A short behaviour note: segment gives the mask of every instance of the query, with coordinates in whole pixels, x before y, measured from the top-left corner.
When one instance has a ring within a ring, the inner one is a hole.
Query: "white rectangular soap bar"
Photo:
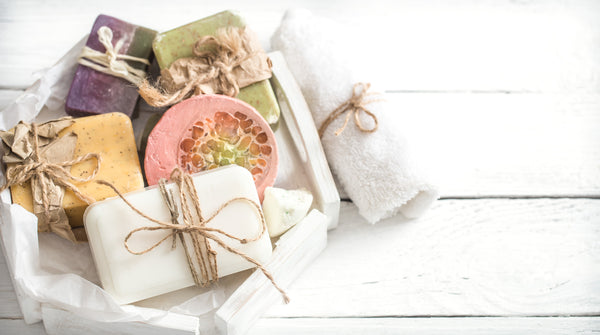
[[[142,255],[134,255],[125,248],[124,241],[129,232],[140,227],[158,225],[137,214],[119,198],[113,198],[90,205],[84,214],[84,222],[88,236],[89,242],[103,288],[122,304],[133,302],[194,285],[193,279],[182,243],[178,238],[176,248],[172,250],[172,239],[168,239],[152,250]],[[259,204],[257,192],[251,174],[236,164],[194,175],[193,180],[198,195],[203,217],[210,218],[221,205],[234,198],[241,197],[247,198]],[[235,201],[225,207],[207,226],[220,229],[239,238],[253,238],[261,232],[262,224],[254,206],[244,201]],[[158,187],[152,187],[142,191],[126,194],[125,198],[137,208],[150,217],[165,222],[170,222],[170,213]],[[225,243],[262,263],[267,262],[272,255],[272,247],[267,231],[259,240],[242,245],[238,242],[225,236],[220,236]],[[208,241],[217,254],[216,258],[219,277],[245,270],[255,265],[219,246],[215,241]],[[132,251],[143,251],[171,233],[171,230],[139,231],[127,242]],[[176,184],[168,183],[167,189],[176,189]]]

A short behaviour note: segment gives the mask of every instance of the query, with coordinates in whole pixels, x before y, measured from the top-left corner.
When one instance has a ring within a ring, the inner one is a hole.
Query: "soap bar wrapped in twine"
[[[240,89],[251,84],[270,78],[272,63],[261,47],[257,37],[246,28],[228,27],[219,29],[214,36],[204,36],[197,41],[193,48],[193,57],[180,58],[173,62],[169,68],[161,70],[161,76],[158,82],[160,88],[154,87],[145,79],[139,87],[139,92],[143,99],[149,104],[156,107],[162,107],[172,105],[192,96],[203,94],[222,94],[234,97],[238,95]]]
[[[197,41],[193,48],[193,57],[178,58],[169,68],[161,70],[161,76],[158,81],[158,87],[153,86],[146,78],[146,73],[127,64],[126,60],[138,62],[149,65],[149,60],[117,53],[123,44],[119,40],[113,48],[112,42],[113,34],[110,28],[103,26],[98,31],[98,38],[105,48],[105,54],[85,46],[80,56],[79,63],[95,70],[125,79],[137,86],[140,94],[147,103],[155,107],[163,107],[172,105],[192,96],[203,94],[222,94],[234,97],[238,95],[240,89],[254,83],[270,78],[272,63],[261,47],[257,37],[249,30],[245,28],[232,27],[222,28],[216,31],[215,36],[204,36]]]
[[[177,207],[172,190],[168,192],[166,186],[166,182],[163,178],[159,182],[159,187],[164,200],[171,214],[171,222],[160,221],[146,215],[130,203],[116,187],[108,182],[100,180],[95,182],[109,187],[134,211],[142,217],[156,224],[152,226],[145,226],[134,229],[125,237],[124,244],[126,249],[131,253],[137,255],[142,255],[149,252],[167,240],[172,239],[172,248],[176,247],[177,237],[182,242],[192,276],[196,285],[203,287],[218,280],[218,269],[216,259],[216,252],[210,245],[209,240],[211,240],[229,252],[238,255],[258,267],[271,282],[276,289],[281,293],[285,303],[289,303],[289,298],[283,289],[278,286],[270,272],[256,260],[242,252],[228,245],[220,236],[225,236],[244,244],[259,240],[266,232],[266,223],[259,205],[250,199],[243,197],[233,198],[223,204],[210,217],[206,218],[202,215],[198,196],[191,176],[179,168],[175,168],[171,174],[170,178],[177,186],[180,208]],[[247,202],[254,208],[261,221],[261,231],[255,238],[239,238],[217,228],[213,228],[206,226],[229,205],[240,201]],[[132,250],[127,242],[135,234],[142,231],[155,231],[157,230],[168,230],[172,231],[147,249],[139,251]],[[191,244],[189,246],[185,235],[189,238]]]
[[[65,189],[72,191],[78,198],[89,204],[96,200],[80,192],[72,182],[84,183],[93,179],[99,170],[101,162],[101,156],[96,153],[89,153],[83,156],[73,159],[77,139],[77,135],[71,132],[62,137],[58,137],[59,132],[69,126],[75,121],[68,117],[40,124],[21,122],[12,130],[0,132],[4,151],[3,162],[7,165],[6,176],[7,182],[0,188],[0,192],[12,186],[30,181],[33,200],[33,211],[38,219],[38,232],[53,232],[62,237],[71,241],[76,242],[74,235],[62,204]],[[73,176],[70,172],[71,166],[91,159],[95,159],[97,164],[89,176],[82,178]]]
[[[147,65],[151,65],[147,59],[123,54],[118,54],[123,45],[123,39],[116,42],[114,47],[112,43],[113,32],[110,28],[103,26],[98,29],[98,40],[105,47],[105,52],[101,52],[85,46],[82,51],[79,57],[78,63],[91,68],[97,71],[125,79],[138,87],[144,80],[146,73],[144,70],[132,67],[125,61],[131,61],[141,63]]]

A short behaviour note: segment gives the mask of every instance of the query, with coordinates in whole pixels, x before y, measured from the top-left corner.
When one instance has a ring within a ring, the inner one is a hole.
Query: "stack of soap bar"
[[[147,253],[136,256],[125,249],[124,241],[129,232],[140,227],[157,225],[136,213],[119,198],[113,198],[91,205],[85,213],[85,225],[89,238],[89,242],[103,288],[122,304],[133,302],[194,285],[184,249],[179,238],[175,249],[171,248],[173,240],[169,239]],[[211,216],[224,204],[235,197],[244,197],[258,203],[258,197],[250,172],[240,167],[232,165],[194,175],[193,182],[198,194],[201,209],[205,219]],[[252,238],[258,236],[262,228],[262,224],[254,206],[244,201],[235,201],[225,207],[207,226],[217,228],[240,238]],[[154,187],[146,190],[125,195],[126,199],[148,216],[161,221],[171,222],[171,215],[158,188]],[[272,254],[271,243],[266,231],[260,239],[243,245],[232,239],[219,235],[225,243],[262,263],[267,262]],[[255,266],[238,255],[226,251],[211,240],[210,245],[217,253],[216,259],[219,277],[225,276]],[[138,232],[128,241],[130,249],[137,252],[145,250],[171,233],[170,229]],[[177,189],[176,185],[169,183],[167,189]],[[175,195],[176,203],[179,196]]]
[[[220,28],[231,26],[238,27],[244,27],[245,23],[241,17],[229,11],[225,11],[166,32],[158,34],[153,44],[153,48],[156,59],[161,69],[167,68],[176,60],[180,58],[193,56],[193,47],[197,40],[206,35],[214,35],[216,31]],[[276,122],[279,118],[280,112],[278,104],[270,83],[267,79],[248,86],[241,89],[237,98],[246,102],[255,107],[260,114],[271,124]]]
[[[131,120],[126,115],[118,113],[100,115],[75,119],[75,123],[62,131],[58,136],[62,136],[73,131],[78,137],[74,158],[90,153],[99,153],[102,158],[102,163],[99,171],[95,179],[102,179],[110,182],[123,192],[128,192],[143,189],[144,185],[136,147]],[[84,211],[88,205],[77,197],[70,191],[66,191],[64,196],[62,205],[66,212],[71,227],[82,227]],[[13,202],[21,205],[29,211],[33,211],[33,204],[30,183],[12,186],[11,191]],[[113,191],[92,181],[85,183],[74,183],[80,191],[98,201],[115,195]],[[96,164],[95,159],[91,159],[73,166],[71,172],[73,176],[84,178],[90,175]]]
[[[137,88],[131,83],[124,79],[100,72],[80,64],[76,71],[65,105],[66,112],[73,116],[85,116],[115,112],[120,112],[132,117],[138,97]],[[148,59],[151,53],[153,40],[156,35],[155,31],[128,23],[106,15],[99,15],[95,22],[86,44],[89,48],[102,52],[107,51],[98,39],[98,30],[103,26],[109,27],[113,32],[113,47],[121,39],[123,44],[118,53]],[[137,68],[145,68],[144,64],[129,61],[130,65]]]

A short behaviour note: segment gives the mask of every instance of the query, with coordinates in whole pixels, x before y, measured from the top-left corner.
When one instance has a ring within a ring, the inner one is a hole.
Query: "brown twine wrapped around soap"
[[[89,153],[75,159],[69,159],[65,157],[72,157],[77,138],[77,134],[71,133],[57,139],[58,132],[73,123],[71,118],[63,118],[40,125],[44,128],[43,135],[39,135],[38,124],[34,123],[28,124],[22,121],[15,127],[14,131],[1,132],[0,136],[6,151],[2,161],[9,164],[6,173],[6,183],[0,188],[0,192],[12,186],[31,180],[31,187],[34,206],[34,213],[38,218],[38,231],[43,232],[51,231],[64,238],[74,242],[78,241],[71,229],[65,211],[62,207],[62,201],[65,189],[72,191],[77,197],[88,204],[93,203],[94,199],[82,193],[72,182],[84,183],[94,179],[101,166],[101,156],[96,153]],[[91,159],[96,159],[96,165],[89,176],[84,178],[76,177],[66,168]],[[41,140],[44,145],[39,145]]]
[[[144,70],[135,68],[129,65],[125,60],[141,63],[147,65],[151,65],[147,59],[123,54],[118,54],[124,43],[122,39],[116,42],[115,46],[112,45],[113,31],[108,27],[102,25],[97,32],[99,41],[105,48],[106,52],[101,52],[90,48],[86,46],[83,48],[78,60],[79,64],[93,69],[100,72],[124,79],[137,86],[142,83],[146,75]]]
[[[172,105],[192,96],[203,94],[222,94],[234,97],[238,95],[240,89],[251,84],[271,77],[271,61],[261,47],[257,37],[246,28],[229,27],[218,29],[214,36],[204,36],[197,41],[193,48],[193,57],[181,58],[172,63],[168,69],[162,69],[159,81],[159,87],[155,87],[145,80],[139,85],[139,93],[148,104],[157,107],[162,107]]]
[[[327,128],[333,121],[346,112],[351,112],[346,115],[344,124],[335,133],[336,137],[343,132],[347,125],[351,116],[354,115],[354,120],[356,125],[360,131],[369,133],[377,131],[378,125],[378,118],[364,106],[367,104],[383,100],[381,99],[375,99],[367,100],[366,96],[376,95],[377,93],[368,91],[370,87],[370,83],[365,83],[359,82],[354,85],[352,95],[348,100],[344,102],[333,111],[329,115],[319,128],[319,137],[323,136]],[[372,118],[374,125],[372,128],[365,128],[360,120],[360,114],[362,111]]]
[[[177,209],[173,193],[166,190],[166,182],[163,178],[159,183],[159,187],[164,200],[171,214],[171,222],[166,222],[154,219],[145,214],[131,204],[115,186],[105,181],[97,181],[97,183],[108,186],[135,212],[142,217],[158,225],[159,226],[145,226],[137,228],[129,232],[124,241],[125,248],[132,254],[141,255],[149,252],[167,240],[172,239],[172,248],[176,247],[177,236],[182,241],[192,276],[197,286],[203,287],[218,280],[218,269],[216,259],[216,252],[209,244],[210,239],[226,250],[241,257],[257,266],[282,295],[285,303],[289,303],[289,298],[283,289],[277,285],[271,273],[256,260],[242,252],[228,245],[217,234],[225,236],[244,244],[259,240],[266,231],[266,223],[259,205],[252,200],[244,197],[233,198],[223,204],[208,218],[203,217],[197,193],[191,176],[179,168],[175,168],[171,174],[170,179],[175,182],[178,187],[178,195],[182,210]],[[207,224],[213,220],[224,209],[229,205],[238,201],[243,201],[252,205],[261,221],[261,231],[256,237],[248,239],[234,236],[220,229],[208,227]],[[128,244],[129,239],[135,234],[142,231],[155,231],[157,230],[171,230],[171,232],[148,248],[141,251],[133,251]],[[190,239],[192,245],[189,249],[184,234]],[[182,224],[178,223],[181,212]]]

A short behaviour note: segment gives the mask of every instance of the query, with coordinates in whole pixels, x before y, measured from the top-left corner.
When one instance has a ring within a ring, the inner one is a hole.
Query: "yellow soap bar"
[[[144,185],[132,126],[130,118],[124,114],[118,113],[110,113],[75,119],[75,123],[59,133],[59,138],[73,131],[78,137],[74,158],[82,156],[88,153],[99,153],[103,159],[95,180],[105,180],[113,184],[123,193],[143,189]],[[88,205],[74,195],[71,191],[66,190],[62,204],[72,227],[83,226],[83,214]],[[33,212],[33,204],[30,183],[28,182],[11,187],[12,202],[19,204],[29,211]],[[74,183],[81,192],[99,201],[115,195],[114,190],[91,181],[86,183]],[[96,165],[95,159],[91,159],[73,166],[71,172],[74,177],[85,178],[91,174]]]

